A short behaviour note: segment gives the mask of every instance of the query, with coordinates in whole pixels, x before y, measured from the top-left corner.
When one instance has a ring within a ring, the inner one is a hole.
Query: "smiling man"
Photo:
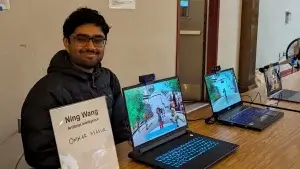
[[[47,75],[38,81],[30,91],[25,100],[22,108],[21,115],[22,120],[21,125],[21,132],[25,157],[28,164],[35,168],[52,169],[60,167],[58,154],[57,150],[49,112],[51,108],[62,106],[102,96],[106,96],[115,142],[116,144],[129,139],[128,121],[123,102],[119,81],[115,74],[106,68],[102,67],[101,62],[103,58],[108,33],[110,28],[103,17],[97,11],[87,8],[80,8],[72,13],[66,20],[63,26],[63,43],[66,49],[57,52],[52,59],[47,71]]]

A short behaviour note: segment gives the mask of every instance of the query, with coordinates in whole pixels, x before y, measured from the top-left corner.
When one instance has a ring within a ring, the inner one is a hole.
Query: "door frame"
[[[220,4],[220,0],[205,0],[205,13],[206,21],[205,19],[203,34],[204,32],[203,44],[203,48],[204,64],[204,74],[209,73],[210,73],[215,66],[217,66],[218,43],[219,31],[219,20]],[[177,71],[175,73],[178,77],[179,71],[179,54],[180,26],[180,0],[177,0],[177,27],[176,48],[176,66],[175,70]]]

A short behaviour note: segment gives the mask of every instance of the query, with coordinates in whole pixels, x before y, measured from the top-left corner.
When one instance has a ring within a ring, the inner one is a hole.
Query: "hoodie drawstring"
[[[95,88],[96,88],[95,83],[95,77],[93,73],[92,78],[92,87]]]

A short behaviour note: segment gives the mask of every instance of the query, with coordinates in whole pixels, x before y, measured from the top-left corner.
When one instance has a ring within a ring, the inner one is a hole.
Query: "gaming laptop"
[[[261,131],[272,124],[283,116],[284,113],[256,107],[247,106],[243,105],[243,104],[238,88],[235,74],[233,68],[224,70],[210,74],[204,76],[206,87],[211,105],[212,110],[216,121],[222,123],[255,130]]]
[[[196,133],[187,130],[188,126],[185,111],[183,104],[179,80],[177,77],[173,77],[144,84],[141,84],[121,89],[125,100],[132,136],[133,151],[128,154],[129,157],[135,161],[157,168],[179,169],[198,169],[210,167],[217,162],[233,152],[238,148],[238,145],[223,141],[200,135]]]
[[[293,102],[300,103],[300,92],[291,90],[283,89],[282,88],[282,83],[280,73],[280,66],[278,62],[273,64],[272,64],[269,66],[265,66],[264,69],[264,75],[266,84],[267,92],[267,96],[272,99],[287,101]]]

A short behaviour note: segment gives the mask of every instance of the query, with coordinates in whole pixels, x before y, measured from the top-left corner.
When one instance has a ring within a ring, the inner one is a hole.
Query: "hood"
[[[76,67],[71,63],[69,59],[69,55],[67,51],[65,50],[60,50],[55,54],[51,60],[48,68],[47,71],[48,74],[55,72],[59,72],[72,76],[76,76],[74,77],[80,78],[84,80],[88,80],[92,75],[96,76],[99,74],[101,66],[101,64],[98,65],[94,73],[88,73],[81,70]]]

